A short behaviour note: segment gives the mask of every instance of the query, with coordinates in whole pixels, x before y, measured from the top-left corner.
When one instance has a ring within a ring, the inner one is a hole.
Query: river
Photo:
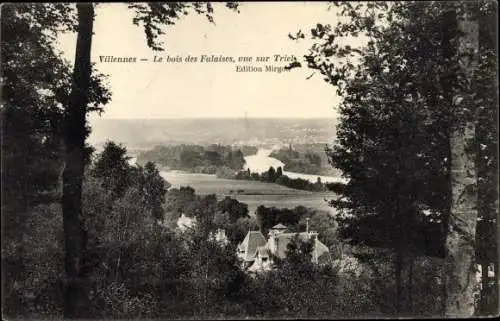
[[[342,182],[346,183],[346,180],[340,177],[328,176],[315,175],[292,172],[286,171],[284,163],[277,159],[269,156],[273,150],[273,149],[258,148],[257,154],[244,157],[246,162],[244,169],[250,169],[251,172],[261,173],[267,171],[271,167],[277,168],[281,166],[283,170],[283,174],[293,179],[301,178],[309,181],[315,183],[319,177],[323,183]],[[136,156],[130,159],[130,164],[135,164],[136,160]],[[166,177],[169,176],[166,172],[162,171],[162,176]],[[204,175],[210,177],[215,177],[215,175]],[[177,172],[176,175],[180,175]]]
[[[257,154],[245,157],[246,164],[245,165],[245,170],[249,168],[251,172],[256,172],[261,173],[268,170],[271,167],[277,168],[278,167],[282,167],[283,171],[283,174],[293,179],[301,178],[309,181],[315,183],[319,177],[323,183],[342,182],[346,181],[340,177],[326,176],[306,174],[287,171],[284,163],[277,159],[269,156],[273,150],[260,148],[257,153]]]
[[[333,211],[326,200],[331,198],[330,192],[313,192],[309,191],[292,189],[284,186],[257,181],[240,180],[217,178],[216,175],[193,173],[188,173],[180,171],[160,171],[160,175],[175,188],[183,186],[190,186],[194,188],[199,195],[214,194],[221,196],[230,196],[248,205],[249,213],[254,213],[258,206],[263,205],[268,207],[287,208],[293,208],[300,205],[317,209],[329,212]],[[283,163],[277,159],[268,156],[273,149],[259,149],[257,154],[245,157],[246,162],[245,169],[250,169],[251,172],[256,172],[260,173],[268,170],[270,166],[283,168]],[[284,171],[282,172],[291,178],[299,178],[306,179],[312,182],[316,182],[318,176]],[[338,177],[319,176],[323,182],[336,182],[340,180]],[[130,164],[135,164],[136,157],[130,159]]]

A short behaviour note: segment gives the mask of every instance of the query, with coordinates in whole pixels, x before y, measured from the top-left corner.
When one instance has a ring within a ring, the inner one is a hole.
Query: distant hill
[[[129,150],[150,148],[158,144],[195,144],[206,145],[215,143],[229,145],[242,144],[257,146],[270,145],[302,144],[321,143],[331,143],[335,136],[336,119],[297,119],[242,118],[238,119],[148,119],[96,119],[91,122],[92,131],[89,142],[98,148],[107,140],[112,140],[126,145]]]

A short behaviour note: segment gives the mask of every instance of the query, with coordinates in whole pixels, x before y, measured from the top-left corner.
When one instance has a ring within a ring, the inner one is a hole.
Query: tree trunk
[[[450,216],[448,220],[448,231],[446,241],[446,269],[447,273],[446,284],[446,317],[471,317],[474,313],[475,269],[475,236],[477,221],[477,197],[475,189],[476,181],[474,160],[468,148],[475,135],[475,123],[469,116],[464,125],[453,126],[450,139],[451,159],[451,179],[452,197],[450,207]],[[471,48],[478,49],[478,25],[476,21],[458,19],[458,29],[464,33],[459,40],[458,51],[461,55]],[[470,76],[473,70],[473,60],[467,59],[461,59],[461,67],[464,74]],[[473,106],[469,98],[470,90],[462,89],[463,100],[459,107],[473,110]],[[459,103],[455,100],[455,104]]]
[[[78,3],[77,7],[78,13],[78,31],[75,61],[71,94],[65,117],[65,166],[63,174],[63,189],[62,202],[65,245],[65,265],[66,281],[64,309],[65,318],[75,318],[82,317],[83,312],[86,308],[85,303],[85,282],[82,273],[82,261],[85,248],[86,238],[82,223],[82,186],[84,171],[85,153],[84,149],[86,134],[86,107],[88,103],[88,93],[90,84],[91,68],[90,57],[93,23],[94,13],[92,4]]]
[[[468,124],[466,131],[462,133],[456,132],[452,134],[450,143],[452,147],[452,166],[453,192],[450,217],[448,222],[449,228],[446,241],[447,252],[446,258],[447,282],[446,286],[447,290],[446,315],[450,317],[469,317],[473,315],[474,311],[475,262],[475,246],[474,242],[477,213],[475,207],[475,196],[470,185],[474,180],[471,176],[470,166],[473,162],[464,150],[464,141],[474,135],[474,125]]]
[[[398,316],[402,313],[402,309],[403,303],[402,305],[402,300],[403,294],[402,296],[403,288],[402,282],[403,266],[403,252],[401,248],[397,248],[396,251],[396,260],[395,265],[396,283],[396,312]]]
[[[414,264],[414,260],[413,253],[410,253],[409,258],[409,262],[408,283],[408,310],[410,315],[413,315],[414,302],[413,301],[413,284]]]
[[[479,304],[478,310],[479,314],[484,314],[484,313],[487,309],[487,299],[489,287],[488,285],[489,281],[488,274],[488,262],[484,261],[483,261],[479,263],[481,267],[481,298]]]
[[[498,287],[500,284],[498,281],[498,228],[500,228],[498,221],[498,149],[491,145],[491,140],[498,136],[498,68],[487,78],[481,82],[487,86],[483,95],[488,98],[492,98],[492,103],[483,113],[481,118],[477,124],[479,131],[479,144],[483,143],[492,147],[494,152],[487,150],[486,155],[479,155],[478,160],[478,167],[483,171],[478,173],[478,177],[483,178],[482,190],[478,188],[478,195],[480,192],[483,213],[479,212],[478,215],[484,219],[481,222],[483,226],[482,232],[485,234],[476,236],[482,241],[482,247],[479,252],[487,265],[493,264],[494,275],[488,284],[487,270],[483,270],[483,291],[481,297],[482,309],[480,313],[481,316],[489,316],[498,314]],[[498,17],[494,13],[487,17],[483,17],[479,22],[480,26],[480,44],[481,48],[492,50],[496,58],[498,55],[498,47],[497,38],[493,36]],[[478,153],[482,152],[482,146],[478,145]]]
[[[498,314],[499,308],[499,301],[500,287],[500,283],[498,277],[498,270],[499,266],[498,259],[494,262],[493,269],[494,267],[494,276],[492,281],[493,285],[493,294],[492,303],[493,301],[492,308],[492,314]],[[498,233],[497,231],[497,235],[500,235],[499,231]],[[498,241],[498,239],[495,240]]]
[[[495,191],[496,199],[492,208],[494,209],[493,221],[492,224],[496,227],[493,227],[493,233],[491,241],[494,245],[493,268],[494,275],[492,280],[494,289],[493,290],[492,306],[490,313],[494,315],[498,315],[500,304],[500,282],[498,277],[499,273],[499,260],[500,252],[498,240],[500,236],[499,211],[499,194],[500,196],[499,183],[499,149],[496,147],[494,156],[495,162],[497,166],[494,166],[492,170],[493,182],[493,186],[495,186]],[[499,103],[498,99],[499,95],[498,86],[498,66],[497,68],[495,77],[491,82],[496,83],[495,90],[493,95],[494,99],[494,109],[493,116],[497,123],[497,125],[493,126],[494,130],[493,137],[498,137],[499,126],[498,123],[499,118],[498,109]],[[498,56],[498,41],[495,47],[496,58]],[[496,24],[498,22],[492,22]]]

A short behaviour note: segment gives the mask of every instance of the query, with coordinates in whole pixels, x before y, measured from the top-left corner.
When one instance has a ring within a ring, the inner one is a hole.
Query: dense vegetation
[[[209,146],[187,145],[183,144],[181,145],[169,146],[157,145],[151,150],[140,153],[137,158],[137,163],[153,162],[159,166],[167,170],[180,170],[198,173],[215,174],[219,171],[237,171],[242,169],[245,163],[244,154],[240,149],[234,149],[230,146],[225,146],[214,144]],[[253,152],[252,147],[244,147],[245,152]]]
[[[338,172],[330,164],[326,154],[327,146],[326,144],[294,144],[293,147],[290,143],[289,147],[282,148],[278,150],[273,151],[269,156],[277,159],[284,163],[284,167],[287,171],[307,174],[328,176],[331,175],[338,175]]]
[[[208,209],[214,212],[212,219],[215,228],[224,229],[227,237],[231,244],[235,245],[242,241],[249,229],[253,229],[258,226],[255,220],[250,218],[247,204],[242,203],[230,197],[226,197],[218,201],[216,195],[212,194],[201,196],[195,194],[195,190],[190,187],[180,187],[179,189],[175,188],[169,189],[166,195],[166,201],[164,205],[165,216],[164,219],[164,225],[174,229],[177,227],[177,222],[181,215],[203,222]]]
[[[218,201],[215,195],[199,196],[189,187],[165,191],[166,185],[151,162],[142,167],[128,165],[125,148],[110,141],[103,152],[97,156],[87,169],[84,183],[84,222],[88,237],[87,250],[84,257],[87,295],[85,316],[90,318],[171,317],[269,316],[294,315],[324,315],[333,313],[336,292],[331,290],[337,279],[335,270],[311,266],[307,244],[292,243],[289,250],[291,259],[282,261],[275,271],[251,278],[241,270],[236,255],[235,246],[242,241],[248,230],[258,228],[257,220],[249,218],[246,205],[228,197]],[[63,304],[61,289],[63,250],[61,208],[58,203],[35,206],[31,211],[23,241],[25,249],[17,259],[27,267],[27,273],[20,272],[15,287],[10,286],[4,311],[7,315],[49,317],[61,315]],[[195,218],[197,225],[181,233],[174,224],[180,213]],[[224,228],[230,242],[223,246],[208,236],[218,228]],[[293,212],[308,213],[305,208],[296,208]],[[307,299],[315,296],[314,305]],[[13,259],[7,254],[7,261]],[[308,288],[300,289],[308,283]]]
[[[247,205],[229,197],[218,200],[215,195],[200,196],[190,187],[165,190],[167,186],[152,163],[141,166],[129,166],[125,148],[110,141],[103,152],[95,157],[87,168],[84,183],[84,222],[88,237],[87,251],[84,257],[86,278],[85,317],[94,318],[166,317],[170,318],[209,317],[260,317],[350,315],[372,312],[379,299],[358,284],[369,280],[346,283],[348,275],[343,276],[340,283],[337,268],[333,266],[315,266],[310,263],[310,244],[298,242],[290,243],[288,258],[279,263],[275,270],[252,277],[244,273],[236,256],[236,245],[243,240],[248,231],[268,227],[279,222],[289,225],[294,230],[301,231],[305,229],[305,219],[310,217],[310,228],[319,232],[320,239],[332,249],[338,245],[334,221],[328,214],[300,207],[285,209],[260,207],[256,218],[249,218]],[[8,315],[31,317],[53,317],[62,315],[63,299],[61,290],[63,250],[61,207],[55,202],[36,206],[31,209],[23,239],[24,250],[16,254],[15,259],[26,267],[26,272],[17,271],[15,277],[16,282],[8,286],[4,312]],[[175,225],[181,213],[197,221],[193,228],[181,232]],[[224,246],[209,236],[219,228],[225,229],[229,243]],[[363,299],[353,303],[343,297],[363,294]],[[14,257],[4,252],[5,262],[12,262]]]
[[[330,213],[316,210],[309,209],[303,206],[298,206],[292,209],[286,208],[267,207],[262,205],[257,208],[256,213],[257,222],[261,231],[266,235],[269,230],[275,225],[280,223],[286,226],[288,231],[293,232],[301,232],[305,231],[308,223],[309,224],[309,230],[318,232],[319,239],[328,246],[330,247],[336,244],[338,238],[335,219]],[[305,222],[309,219],[309,223]]]
[[[484,195],[498,191],[498,153],[490,134],[497,132],[497,125],[493,125],[492,119],[498,119],[497,51],[494,38],[494,22],[497,18],[497,5],[491,1],[457,2],[335,3],[341,16],[350,18],[333,24],[318,24],[311,31],[311,38],[317,40],[303,60],[308,67],[318,71],[343,99],[339,107],[340,124],[337,128],[337,140],[328,152],[331,163],[351,179],[347,184],[336,184],[333,190],[342,197],[332,200],[332,205],[342,211],[341,228],[343,236],[355,243],[389,247],[394,253],[397,312],[413,313],[412,274],[415,258],[424,255],[437,255],[445,259],[448,277],[444,280],[443,312],[450,316],[470,316],[473,311],[485,310],[485,300],[479,308],[474,301],[475,283],[474,264],[481,264],[484,271],[495,263],[495,279],[498,273],[498,257],[482,242],[495,237],[498,212],[498,196],[488,199]],[[366,36],[365,43],[356,47],[340,44],[338,39]],[[483,299],[498,297],[494,288],[492,297],[486,293],[492,286],[487,273],[483,271]],[[408,277],[408,288],[402,285],[402,277]],[[498,312],[495,302],[487,309]],[[300,31],[293,39],[306,38]]]
[[[67,62],[60,58],[60,53],[54,48],[54,39],[59,31],[74,28],[74,12],[65,5],[57,4],[38,6],[27,4],[2,6],[1,32],[2,98],[1,118],[2,166],[2,285],[8,304],[2,304],[3,311],[20,308],[33,309],[31,303],[25,301],[34,294],[26,291],[24,284],[36,287],[45,281],[32,273],[33,267],[42,266],[49,260],[58,263],[57,271],[64,271],[64,254],[50,252],[48,257],[36,255],[39,246],[51,246],[46,243],[39,244],[37,238],[29,238],[35,234],[53,240],[59,239],[60,233],[46,233],[43,229],[38,230],[38,222],[42,227],[44,219],[58,223],[62,221],[60,209],[61,191],[72,184],[61,184],[61,173],[67,169],[64,158],[67,151],[64,147],[65,138],[73,129],[66,109],[71,99],[71,68]],[[110,100],[110,94],[103,84],[104,78],[89,66],[86,106],[88,112],[102,111],[102,106]],[[83,141],[79,147],[80,155],[77,163],[88,162],[90,149]],[[83,121],[76,136],[86,138],[89,132]],[[48,281],[60,285],[63,280],[60,274],[56,274]],[[34,253],[31,257],[25,252],[32,244]],[[59,210],[59,215],[50,215],[55,210]]]
[[[259,149],[255,146],[245,145],[237,145],[236,148],[240,150],[243,154],[243,156],[248,156],[257,154],[258,150]]]
[[[221,247],[206,237],[211,228],[212,198],[206,197],[200,202],[202,223],[194,231],[181,235],[159,224],[163,219],[167,184],[162,180],[154,163],[146,163],[142,166],[129,166],[123,146],[109,142],[103,152],[92,159],[92,149],[85,149],[85,166],[81,177],[72,177],[82,183],[81,215],[74,214],[81,222],[74,231],[82,231],[81,256],[73,259],[79,264],[78,275],[78,298],[68,315],[84,318],[185,317],[208,317],[268,314],[278,316],[284,307],[277,303],[273,312],[259,308],[257,303],[267,295],[274,295],[268,289],[289,298],[278,286],[270,287],[268,281],[254,283],[241,272],[232,247]],[[2,6],[2,60],[6,106],[2,110],[2,175],[6,203],[2,202],[2,223],[6,235],[2,239],[2,314],[9,318],[60,318],[66,310],[65,293],[68,279],[65,269],[67,223],[61,204],[61,188],[61,175],[64,165],[64,145],[61,141],[61,132],[67,126],[66,119],[74,109],[67,109],[71,77],[69,67],[60,59],[51,44],[50,28],[59,29],[57,23],[71,21],[73,12],[63,4]],[[82,114],[98,108],[110,97],[97,75],[91,82],[87,109]],[[219,205],[222,210],[239,222],[245,207],[230,200],[223,200]]]
[[[258,173],[253,173],[249,170],[244,171],[240,171],[233,176],[225,176],[228,178],[232,178],[240,180],[252,180],[277,184],[295,189],[313,191],[326,191],[326,185],[322,183],[319,177],[315,183],[311,183],[309,180],[299,178],[293,179],[283,174],[281,166],[274,170],[274,167],[270,167],[269,170],[260,174]]]

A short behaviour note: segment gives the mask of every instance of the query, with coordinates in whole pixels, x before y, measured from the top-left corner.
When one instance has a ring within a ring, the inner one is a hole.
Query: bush
[[[61,207],[57,204],[34,206],[27,215],[28,219],[21,243],[17,244],[10,243],[12,240],[5,240],[7,246],[2,249],[2,267],[3,273],[8,272],[7,282],[2,284],[5,301],[2,312],[11,317],[23,315],[27,317],[58,316],[62,315],[63,294],[61,280],[64,274],[64,262]]]
[[[217,178],[222,178],[231,179],[235,178],[235,171],[228,167],[224,166],[222,167],[216,168],[216,174]]]
[[[99,298],[104,304],[104,309],[100,312],[102,313],[101,317],[122,318],[150,318],[158,315],[158,303],[155,297],[151,294],[147,293],[137,296],[132,295],[123,283],[119,283],[113,282],[102,291]]]

